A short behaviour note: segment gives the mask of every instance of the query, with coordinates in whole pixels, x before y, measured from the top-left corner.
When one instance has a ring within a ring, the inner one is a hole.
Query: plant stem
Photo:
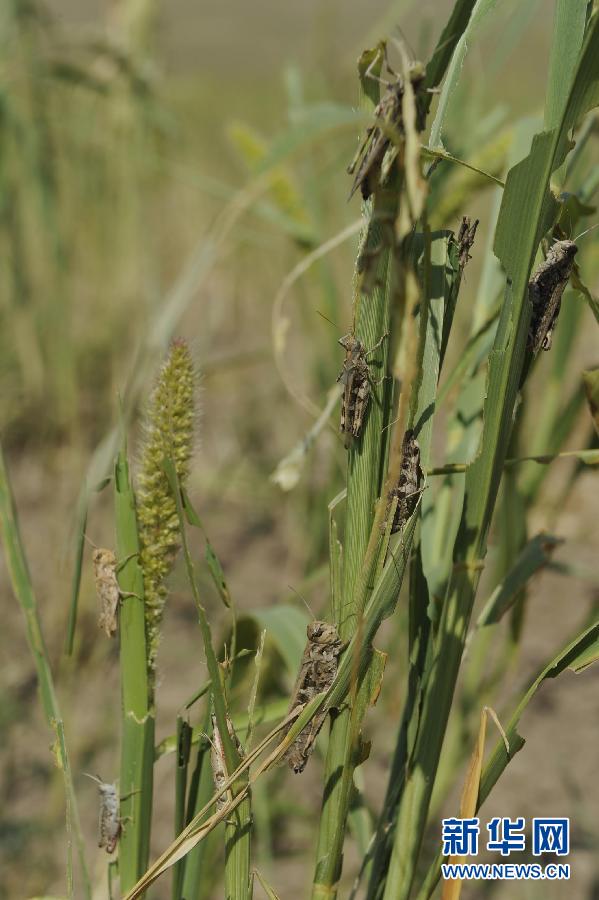
[[[164,468],[175,498],[186,570],[196,607],[209,674],[212,682],[212,694],[216,719],[222,742],[228,772],[235,772],[241,761],[241,757],[229,733],[227,722],[227,707],[219,664],[213,647],[210,626],[200,595],[198,584],[188,542],[181,489],[175,466],[172,460],[167,458],[164,462]],[[248,900],[251,896],[251,803],[249,793],[232,812],[227,821],[225,837],[225,893],[227,900]],[[245,772],[232,786],[233,799],[247,786],[248,777]],[[186,497],[185,504],[190,505]]]
[[[128,821],[122,833],[119,846],[119,870],[121,890],[123,894],[132,887],[148,866],[152,815],[155,715],[152,707],[147,674],[147,665],[143,575],[139,563],[139,542],[135,498],[129,475],[126,441],[118,454],[115,470],[115,505],[117,558],[123,562],[118,571],[119,586],[125,596],[121,604],[120,621],[120,655],[122,718],[122,736],[120,769],[121,817]]]
[[[67,815],[67,880],[69,897],[74,897],[73,884],[71,838],[74,833],[83,884],[82,889],[84,897],[91,898],[91,887],[85,858],[83,838],[78,813],[78,809],[64,735],[64,727],[40,621],[37,603],[21,538],[16,509],[2,449],[0,445],[0,530],[4,547],[7,567],[15,596],[25,617],[28,641],[36,669],[43,711],[47,722],[55,737],[53,748],[56,763],[62,772],[65,790]]]

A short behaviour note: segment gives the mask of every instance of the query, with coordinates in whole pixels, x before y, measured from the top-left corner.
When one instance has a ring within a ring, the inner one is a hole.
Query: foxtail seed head
[[[193,445],[195,410],[194,400],[196,377],[189,349],[185,341],[176,340],[171,343],[168,355],[158,377],[146,410],[140,466],[138,476],[137,508],[141,549],[140,558],[144,580],[148,665],[150,680],[154,681],[160,627],[167,593],[164,581],[172,567],[180,545],[179,525],[175,502],[169,482],[163,468],[164,458],[173,460],[181,486],[186,482]]]

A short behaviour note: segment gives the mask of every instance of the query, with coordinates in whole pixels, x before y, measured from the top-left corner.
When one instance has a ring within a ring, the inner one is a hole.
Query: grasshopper
[[[479,220],[475,219],[472,225],[469,217],[463,217],[457,237],[457,242],[459,257],[459,271],[460,275],[471,258],[469,252],[473,245]]]
[[[389,507],[396,497],[397,503],[391,528],[391,534],[398,532],[404,527],[414,511],[419,497],[423,490],[424,475],[420,463],[420,448],[413,431],[410,429],[405,432],[402,445],[402,459],[399,479],[397,485],[388,494]]]
[[[353,438],[359,437],[369,403],[372,384],[367,357],[379,347],[388,334],[383,335],[379,340],[370,350],[366,351],[362,342],[350,333],[339,339],[339,343],[346,351],[346,355],[342,369],[337,379],[343,386],[340,429],[345,436],[345,446],[349,447]],[[381,383],[385,376],[376,383]]]
[[[100,603],[100,613],[98,621],[99,626],[103,629],[108,637],[113,637],[117,630],[117,613],[119,601],[121,594],[116,575],[117,563],[116,556],[111,550],[103,548],[96,548],[93,552],[92,557],[96,590]]]
[[[99,777],[84,773],[88,777],[97,783],[100,796],[99,831],[99,839],[98,846],[106,849],[107,854],[112,854],[115,850],[123,828],[123,822],[119,815],[119,797],[116,783],[104,783]]]
[[[528,335],[528,346],[534,356],[542,349],[547,351],[551,348],[553,331],[560,311],[562,296],[571,274],[574,264],[574,259],[578,250],[577,244],[570,240],[562,240],[555,242],[548,252],[546,257],[531,278],[528,285],[529,297],[532,307],[532,311]]]
[[[379,184],[383,160],[395,134],[400,136],[404,133],[402,106],[404,91],[404,82],[402,77],[393,71],[388,61],[385,48],[384,52],[386,69],[394,80],[379,79],[371,70],[380,57],[376,57],[368,67],[364,75],[378,81],[385,89],[379,102],[374,110],[374,123],[367,129],[365,137],[347,170],[348,174],[355,175],[349,198],[350,199],[359,187],[364,200],[368,199]],[[425,109],[418,96],[427,91],[423,87],[426,72],[421,62],[411,62],[408,68],[410,81],[415,94],[417,111],[415,125],[418,132],[425,128]]]
[[[129,596],[138,596],[130,592],[122,592],[118,583],[116,574],[119,567],[115,554],[109,549],[96,547],[91,555],[94,568],[94,577],[97,595],[100,602],[100,612],[98,623],[108,637],[114,637],[117,630],[117,614],[120,599]],[[123,566],[126,561],[138,554],[134,554],[119,564]]]
[[[315,620],[307,626],[307,641],[290,705],[290,712],[300,705],[304,705],[319,693],[327,690],[333,682],[337,672],[339,657],[347,645],[340,637],[335,626],[325,622]],[[294,773],[302,773],[313,750],[315,740],[327,716],[328,709],[320,709],[313,718],[299,734],[284,756]]]
[[[220,732],[217,724],[216,715],[212,712],[211,717],[213,729],[210,758],[214,785],[216,790],[221,789],[229,776],[228,775],[223,744]],[[244,756],[243,750],[235,732],[232,723],[227,713],[226,719],[228,732],[239,753],[240,757]],[[231,799],[232,795],[230,791],[220,795],[216,802],[216,808],[217,812],[224,808]]]

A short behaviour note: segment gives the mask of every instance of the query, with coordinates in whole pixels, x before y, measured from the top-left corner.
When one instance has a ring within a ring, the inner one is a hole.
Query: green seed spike
[[[197,380],[188,346],[185,341],[178,339],[172,343],[149,400],[146,412],[138,482],[138,515],[146,607],[146,625],[148,641],[148,667],[152,681],[155,669],[160,627],[167,592],[164,581],[172,567],[180,545],[180,533],[175,501],[162,463],[167,457],[173,460],[179,481],[183,486],[187,479],[193,444],[195,417],[194,393]]]

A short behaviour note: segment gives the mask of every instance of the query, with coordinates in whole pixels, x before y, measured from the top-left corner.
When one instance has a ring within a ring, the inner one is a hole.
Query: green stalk
[[[382,620],[393,613],[407,562],[407,554],[401,550],[411,544],[416,519],[414,515],[406,525],[403,533],[391,549],[390,558],[385,565],[364,612],[363,628],[355,634],[341,660],[335,680],[329,691],[319,694],[309,701],[291,725],[292,717],[288,715],[246,756],[241,765],[225,782],[222,789],[231,790],[258,757],[281,732],[289,724],[285,737],[251,775],[253,783],[268,769],[279,762],[286,750],[324,704],[328,708],[339,709],[347,697],[351,685],[362,679],[367,671],[371,658],[369,649]],[[189,851],[211,833],[224,816],[230,815],[241,803],[246,796],[247,788],[229,803],[225,812],[210,817],[210,825],[204,828],[201,823],[218,795],[214,794],[202,808],[197,812],[184,831],[148,870],[135,888],[127,894],[128,900],[136,898],[172,864],[174,852],[181,852],[181,847],[186,844]]]
[[[191,749],[192,729],[187,720],[179,715],[177,719],[176,735],[177,739],[177,748],[175,758],[175,800],[174,835],[176,838],[186,825],[186,800],[188,767]],[[180,860],[173,868],[172,900],[180,900],[185,864],[184,860]]]
[[[527,447],[528,454],[538,455],[538,448],[543,446],[543,452],[558,452],[569,434],[583,402],[582,390],[575,390],[568,412],[560,409],[566,366],[571,356],[581,309],[581,303],[573,303],[571,295],[564,305],[551,362],[551,373],[545,382],[540,402],[534,404],[537,423]],[[554,36],[551,53],[550,72],[560,72],[560,78],[550,77],[546,96],[544,121],[547,129],[559,123],[559,115],[565,99],[584,34],[589,7],[586,0],[557,0],[554,21]],[[509,470],[505,472],[498,519],[500,555],[498,564],[500,580],[509,569],[527,540],[527,512],[533,501],[547,471],[544,467],[528,467],[528,490],[523,479],[521,485],[516,474]],[[526,591],[524,588],[513,609],[511,617],[511,632],[513,644],[517,645],[522,631],[527,603]],[[512,437],[513,457],[519,457],[522,416],[518,414]],[[562,187],[567,169],[565,161],[552,176],[553,183]]]
[[[36,669],[38,679],[43,712],[47,723],[54,735],[55,741],[53,748],[56,763],[62,772],[66,796],[67,859],[67,875],[68,897],[74,897],[72,862],[72,835],[74,834],[81,872],[83,895],[91,900],[91,887],[85,859],[83,838],[78,813],[78,809],[64,735],[64,727],[42,630],[37,603],[21,538],[16,509],[2,449],[0,445],[0,531],[4,547],[6,562],[14,594],[22,610],[26,622],[27,638]]]
[[[382,430],[388,420],[389,391],[384,391],[384,385],[373,386],[368,414],[361,438],[348,450],[347,513],[343,555],[342,590],[338,625],[341,636],[347,640],[355,631],[360,610],[356,602],[355,589],[360,576],[373,522],[375,505],[380,492],[383,470],[390,429]],[[342,866],[342,850],[353,779],[355,740],[365,709],[354,702],[338,714],[332,724],[325,768],[325,786],[320,822],[312,898],[333,897]],[[393,256],[388,242],[389,226],[381,225],[380,219],[394,220],[397,207],[397,191],[378,192],[364,233],[362,254],[386,242],[380,252],[377,268],[377,280],[383,287],[375,286],[370,295],[361,297],[359,280],[355,333],[367,349],[375,345],[382,335],[389,331],[391,289],[390,272]],[[387,371],[388,341],[384,341],[371,365],[374,380]]]
[[[227,707],[219,664],[213,647],[210,626],[201,597],[188,542],[183,502],[189,511],[188,518],[198,520],[188,498],[183,501],[179,478],[173,460],[166,457],[163,464],[175,501],[186,570],[196,607],[209,674],[211,679],[215,714],[222,742],[228,772],[234,772],[242,760],[229,734],[227,723]],[[225,893],[227,900],[251,900],[251,801],[248,794],[232,812],[227,821],[225,835]],[[247,786],[248,776],[244,772],[233,784],[231,789],[234,798]]]
[[[548,192],[549,177],[562,164],[567,151],[566,134],[590,108],[599,102],[599,19],[596,14],[591,21],[577,66],[574,81],[555,128],[536,137],[529,156],[509,171],[495,241],[495,251],[508,275],[505,300],[493,350],[490,357],[487,395],[480,453],[466,471],[465,495],[460,527],[454,550],[454,563],[435,647],[413,759],[408,770],[385,893],[387,900],[407,900],[411,891],[435,778],[467,630],[486,551],[487,537],[509,441],[515,406],[524,365],[530,306],[526,301],[529,275],[540,238],[551,226],[556,214],[556,204]]]
[[[520,552],[528,541],[526,506],[525,499],[518,483],[517,470],[511,466],[504,470],[502,484],[497,507],[495,525],[497,536],[497,556],[493,581],[499,584],[512,568]],[[503,656],[501,666],[507,666],[513,651],[517,649],[524,625],[527,602],[527,591],[524,585],[519,592],[511,614],[510,631],[511,642]],[[514,425],[508,452],[514,457],[518,456],[518,448],[521,443],[521,431],[522,417],[517,415]]]
[[[376,191],[372,207],[366,208],[367,222],[359,255],[356,284],[354,332],[369,349],[390,327],[392,302],[397,302],[397,331],[401,335],[399,357],[402,363],[402,400],[396,425],[394,445],[391,451],[388,426],[393,394],[375,390],[361,443],[349,449],[347,485],[347,513],[343,558],[340,634],[347,637],[365,625],[361,618],[368,603],[382,547],[380,528],[383,522],[385,502],[381,497],[375,514],[375,505],[385,481],[385,491],[397,482],[401,458],[401,445],[407,419],[407,403],[415,377],[414,350],[410,343],[416,286],[413,273],[408,270],[408,243],[405,239],[398,251],[404,256],[399,266],[394,265],[397,249],[394,224],[398,216],[400,194],[404,188],[404,170],[395,172],[388,187]],[[357,702],[357,692],[350,711],[342,710],[332,724],[325,771],[325,786],[312,895],[313,899],[334,897],[342,866],[342,851],[354,769],[360,760],[357,740],[366,705]],[[425,85],[434,89],[442,79],[456,44],[468,22],[473,5],[472,0],[458,0],[426,70]],[[380,47],[363,54],[359,64],[362,92],[375,104],[377,100],[372,81],[366,75]],[[366,276],[359,276],[360,265],[376,252],[375,277],[367,269]],[[387,370],[387,346],[385,342],[379,356],[384,374]],[[422,100],[424,110],[429,111],[431,93]],[[386,483],[385,476],[389,454],[391,458]],[[405,557],[409,548],[406,528]],[[367,642],[359,649],[371,651]],[[368,275],[374,284],[366,284]],[[388,602],[393,607],[396,596]]]
[[[210,855],[211,841],[217,833],[216,832],[206,840],[199,843],[181,861],[184,865],[184,872],[181,896],[187,900],[199,900],[208,896],[213,886],[214,877],[208,878],[206,873],[210,868]],[[207,741],[198,745],[196,763],[190,784],[186,825],[205,807],[214,792],[213,780],[209,757],[210,746]],[[206,734],[210,727],[209,705],[203,723]]]
[[[423,250],[423,289],[419,325],[420,336],[419,341],[418,376],[412,393],[409,426],[413,427],[420,446],[421,464],[425,467],[429,461],[439,373],[442,361],[443,335],[449,331],[459,289],[460,275],[457,263],[457,249],[451,233],[438,232],[432,235],[426,232]],[[410,590],[409,673],[407,697],[400,726],[383,809],[377,828],[377,835],[372,853],[373,861],[368,892],[368,897],[378,897],[383,888],[391,850],[396,811],[404,782],[404,776],[409,750],[409,740],[417,729],[422,680],[429,644],[429,593],[422,569],[420,528],[418,529],[411,565]]]
[[[143,574],[139,564],[139,541],[135,497],[129,475],[126,442],[124,441],[115,466],[115,503],[117,558],[121,564],[118,571],[119,586],[124,595],[120,615],[120,656],[122,719],[122,735],[120,773],[121,817],[127,821],[119,842],[119,870],[121,890],[123,894],[134,885],[148,865],[152,814],[155,716],[151,703],[147,667]]]

